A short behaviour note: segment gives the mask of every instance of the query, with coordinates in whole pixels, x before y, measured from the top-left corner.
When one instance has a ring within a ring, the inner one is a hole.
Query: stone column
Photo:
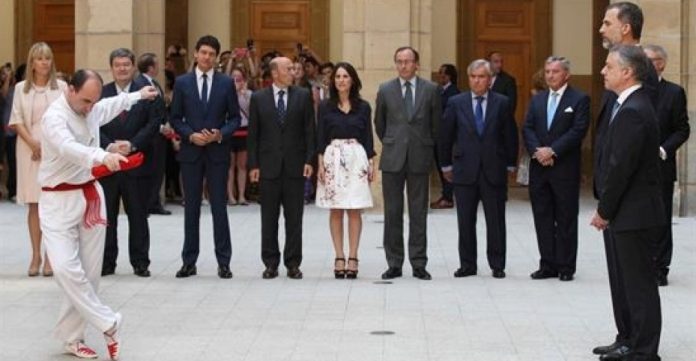
[[[164,59],[164,0],[150,0],[146,1],[132,0],[75,0],[75,69],[86,68],[98,71],[104,78],[105,83],[111,81],[108,56],[112,50],[122,47],[131,49],[138,55],[144,52],[153,52],[159,55],[160,59]]]
[[[400,46],[411,45],[420,52],[420,75],[426,79],[430,79],[431,63],[431,0],[343,0],[343,60],[350,62],[359,72],[363,86],[361,95],[374,106],[378,85],[397,76],[393,60],[393,52]],[[373,183],[372,190],[375,203],[374,211],[380,211],[383,206],[381,187],[381,179],[378,171],[378,176]],[[375,136],[375,149],[378,154],[375,164],[378,164],[381,151],[381,144]]]

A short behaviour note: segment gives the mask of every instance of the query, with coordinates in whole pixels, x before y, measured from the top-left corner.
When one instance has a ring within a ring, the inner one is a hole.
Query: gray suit
[[[404,259],[403,222],[403,190],[406,182],[409,208],[409,257],[412,268],[425,268],[427,261],[426,240],[426,231],[429,183],[429,173],[432,166],[437,129],[441,116],[441,100],[435,84],[416,76],[415,98],[413,115],[409,120],[404,102],[401,84],[399,78],[388,81],[380,85],[377,95],[375,115],[375,126],[376,132],[383,145],[380,163],[382,174],[382,182],[385,220],[383,240],[388,266],[401,269]]]

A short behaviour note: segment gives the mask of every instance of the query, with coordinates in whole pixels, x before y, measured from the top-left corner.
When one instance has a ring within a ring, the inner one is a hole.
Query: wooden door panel
[[[33,42],[44,41],[50,46],[54,54],[54,59],[57,69],[71,74],[74,70],[75,28],[75,7],[74,0],[35,0],[34,5],[34,11]]]
[[[285,54],[294,54],[297,43],[310,44],[309,1],[277,2],[266,2],[260,1],[251,3],[251,13],[250,34],[254,41],[260,55],[272,50],[277,50]]]

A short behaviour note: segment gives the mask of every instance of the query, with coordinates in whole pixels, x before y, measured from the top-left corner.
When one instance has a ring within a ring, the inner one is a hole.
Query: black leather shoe
[[[617,342],[612,343],[612,344],[604,346],[598,346],[596,347],[592,350],[593,354],[600,355],[602,355],[613,351],[622,346],[622,344],[618,342]]]
[[[432,278],[431,276],[425,268],[417,268],[413,269],[413,277],[423,280],[431,280]]]
[[[504,270],[493,270],[492,273],[493,278],[501,279],[506,277]]]
[[[148,213],[150,214],[157,215],[171,215],[172,213],[172,212],[163,208],[158,208],[156,209],[150,209]]]
[[[183,265],[180,270],[176,273],[176,278],[186,278],[190,276],[193,276],[197,274],[197,269],[195,265]]]
[[[562,281],[566,282],[567,281],[572,281],[574,278],[573,274],[567,273],[561,273],[559,276],[559,280]]]
[[[454,277],[457,278],[472,276],[477,274],[477,270],[473,268],[458,268],[454,273]]]
[[[233,274],[230,269],[229,266],[225,265],[220,265],[218,268],[218,276],[222,279],[229,279],[233,277]]]
[[[663,273],[658,273],[657,276],[657,282],[658,286],[667,286],[668,284],[668,282],[667,275]]]
[[[303,275],[299,267],[289,267],[287,271],[287,277],[293,279],[302,279],[303,277]]]
[[[265,279],[273,279],[277,277],[278,277],[278,272],[277,268],[273,267],[267,267],[263,272],[262,274],[262,278]]]
[[[147,266],[134,266],[134,274],[140,277],[150,277],[151,275],[150,271],[149,271]]]
[[[558,277],[558,273],[553,271],[541,269],[539,269],[530,274],[530,277],[535,280],[539,280],[543,279],[554,278]]]
[[[633,354],[630,349],[626,346],[619,346],[619,347],[610,352],[604,354],[599,357],[599,361],[623,361],[627,360]]]
[[[115,266],[103,266],[102,269],[101,276],[115,275]]]
[[[393,267],[389,267],[383,274],[382,272],[381,278],[384,280],[393,279],[398,277],[402,277],[402,270],[399,268]]]

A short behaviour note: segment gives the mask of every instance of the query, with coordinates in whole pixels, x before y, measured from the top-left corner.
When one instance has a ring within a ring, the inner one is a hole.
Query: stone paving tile
[[[218,280],[212,246],[212,224],[209,208],[203,208],[201,224],[201,253],[198,263],[199,275],[188,279],[175,279],[183,237],[183,208],[169,204],[173,216],[151,216],[151,279],[135,278],[127,260],[127,242],[122,240],[117,274],[102,279],[100,295],[105,302],[125,315],[122,360],[341,361],[345,360],[484,361],[567,361],[596,360],[590,351],[593,346],[611,341],[614,333],[602,237],[588,226],[595,202],[584,193],[579,217],[580,239],[576,281],[564,283],[555,280],[531,281],[527,275],[537,267],[538,255],[527,191],[513,188],[507,210],[508,251],[506,279],[492,279],[485,258],[485,229],[481,210],[477,232],[479,241],[478,276],[455,280],[451,274],[458,266],[456,216],[454,210],[432,211],[429,216],[428,268],[434,278],[429,283],[412,278],[409,265],[404,266],[404,276],[390,284],[379,284],[379,276],[385,267],[381,238],[383,224],[381,215],[366,212],[360,251],[360,274],[356,281],[333,280],[333,254],[328,229],[328,212],[309,205],[305,211],[303,281],[286,279],[283,268],[279,279],[262,281],[259,238],[260,218],[258,205],[228,208],[233,243],[232,280]],[[0,208],[0,360],[71,360],[51,334],[62,295],[52,280],[41,277],[29,279],[25,275],[30,257],[25,208],[3,201]],[[675,218],[675,252],[669,287],[661,288],[663,323],[661,354],[664,360],[696,360],[696,219]],[[104,358],[105,350],[101,336],[91,328],[86,339]],[[127,219],[121,215],[118,234],[127,235]],[[372,335],[371,331],[393,331],[394,335]]]

